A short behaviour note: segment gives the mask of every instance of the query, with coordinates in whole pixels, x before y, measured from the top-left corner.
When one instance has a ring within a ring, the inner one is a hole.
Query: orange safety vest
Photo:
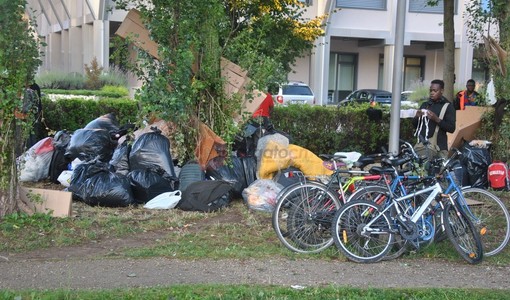
[[[464,110],[465,108],[465,104],[467,99],[467,95],[466,90],[463,90],[458,93],[460,102],[459,101],[460,106],[460,110]]]
[[[460,110],[464,110],[465,108],[465,92],[467,91],[463,90],[459,92],[459,96],[460,96],[459,98]]]

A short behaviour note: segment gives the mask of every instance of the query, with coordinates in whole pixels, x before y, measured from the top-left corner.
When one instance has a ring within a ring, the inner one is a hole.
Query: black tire
[[[279,195],[278,200],[272,215],[272,224],[279,240],[290,250],[299,253],[316,253],[324,250],[333,244],[330,227],[333,216],[340,206],[336,193],[329,190],[327,186],[316,182],[308,182],[301,184],[296,184],[289,187],[284,193]]]
[[[337,247],[349,260],[360,263],[371,263],[379,261],[384,258],[393,245],[395,235],[391,232],[392,220],[387,214],[379,214],[382,210],[381,207],[370,201],[360,200],[356,201],[351,201],[344,205],[336,214],[333,220],[332,227],[332,233],[333,239]],[[370,227],[378,231],[373,233],[369,233],[363,232],[363,226],[374,220],[374,224]]]
[[[483,257],[483,247],[481,239],[474,225],[462,209],[459,209],[455,206],[448,204],[443,213],[443,221],[445,225],[447,235],[456,250],[465,260],[471,264],[476,264],[481,262]]]
[[[466,203],[469,209],[466,209],[466,214],[472,221],[481,237],[484,249],[484,256],[490,256],[495,255],[502,251],[507,245],[510,239],[510,215],[504,203],[497,197],[488,191],[477,188],[466,188],[462,190],[462,200],[457,202],[464,208],[462,204]],[[454,200],[458,200],[459,194],[453,194]]]

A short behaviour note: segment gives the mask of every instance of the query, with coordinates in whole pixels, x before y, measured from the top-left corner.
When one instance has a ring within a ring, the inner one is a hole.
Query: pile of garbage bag
[[[320,158],[308,150],[290,143],[289,136],[276,130],[268,131],[249,123],[243,130],[230,155],[226,153],[223,141],[204,125],[201,131],[208,134],[196,150],[197,159],[179,167],[172,156],[172,148],[168,137],[169,127],[166,122],[158,121],[138,130],[131,124],[120,126],[113,114],[107,114],[89,122],[86,126],[71,133],[64,130],[57,132],[54,137],[49,137],[40,141],[18,158],[18,165],[20,169],[20,181],[39,181],[48,179],[53,182],[62,184],[73,195],[73,199],[94,206],[119,207],[142,205],[149,209],[167,209],[176,207],[189,210],[214,211],[229,204],[234,199],[243,199],[249,209],[271,212],[275,205],[278,192],[286,186],[296,182],[287,175],[296,172],[306,175],[326,175],[332,172],[323,166]],[[216,199],[209,199],[211,195],[217,195]],[[133,129],[132,134],[127,135],[129,129]],[[213,179],[218,184],[210,184]]]

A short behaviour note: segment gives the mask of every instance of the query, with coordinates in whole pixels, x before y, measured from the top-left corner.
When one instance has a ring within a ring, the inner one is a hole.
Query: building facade
[[[403,66],[403,90],[409,90],[421,82],[428,84],[431,80],[443,77],[443,0],[435,7],[426,6],[427,0],[301,0],[307,5],[307,11],[305,16],[312,17],[338,10],[328,16],[325,36],[318,40],[311,54],[297,60],[294,72],[288,74],[288,79],[307,82],[314,91],[319,104],[329,104],[338,102],[354,89],[373,88],[391,90],[394,60],[397,5],[398,1],[406,1],[405,30]],[[114,9],[114,0],[28,0],[27,13],[37,17],[38,32],[43,38],[46,46],[43,50],[45,54],[41,71],[47,70],[84,73],[84,64],[89,64],[95,57],[100,66],[108,67],[111,48],[110,41],[128,12]],[[479,81],[485,80],[485,73],[473,67],[473,46],[468,42],[464,17],[466,2],[472,0],[455,0],[455,72],[459,88],[471,77]]]

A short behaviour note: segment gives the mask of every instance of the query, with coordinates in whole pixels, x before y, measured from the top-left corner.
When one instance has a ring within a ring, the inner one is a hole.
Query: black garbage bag
[[[232,192],[232,196],[238,198],[242,197],[242,191],[248,186],[246,180],[244,169],[244,166],[240,158],[232,155],[229,162],[224,162],[218,163],[214,162],[218,160],[224,160],[220,157],[217,157],[208,162],[206,169],[206,177],[213,180],[222,180],[227,182],[233,187]]]
[[[73,200],[82,201],[83,203],[86,196],[86,191],[85,182],[97,174],[103,172],[109,172],[109,164],[101,161],[95,160],[85,162],[78,165],[73,171],[70,182],[70,186],[68,187],[68,191],[72,192],[72,196]]]
[[[115,115],[113,113],[109,113],[95,119],[87,124],[84,128],[85,129],[102,129],[107,131],[110,132],[119,130],[119,125]]]
[[[467,178],[463,180],[465,185],[469,185],[473,187],[477,187],[486,189],[488,186],[488,180],[487,173],[488,167],[492,161],[489,148],[481,148],[472,146],[466,141],[463,146],[461,152],[462,152],[461,161],[467,172],[464,174]]]
[[[248,186],[256,180],[257,180],[257,162],[255,156],[249,156],[245,157],[240,158],[243,165],[244,175],[246,181],[246,185]]]
[[[156,168],[154,169],[145,169],[143,170],[139,169],[131,171],[127,174],[134,196],[136,204],[144,204],[155,197],[163,193],[178,190],[178,179],[174,176],[169,176],[162,168]]]
[[[140,170],[161,168],[170,176],[176,177],[173,162],[170,151],[170,142],[168,138],[162,135],[160,130],[152,127],[153,131],[145,133],[140,136],[134,141],[129,154],[129,162],[130,170]]]
[[[117,142],[112,140],[108,131],[103,129],[78,129],[72,134],[70,142],[65,155],[66,159],[71,161],[77,158],[83,161],[88,161],[96,159],[106,162],[110,160],[117,145]]]
[[[65,155],[71,138],[71,134],[64,130],[63,130],[56,133],[53,139],[54,152],[53,152],[49,168],[49,175],[51,182],[55,183],[59,183],[58,178],[63,171],[68,170],[68,165],[72,161],[65,157]]]
[[[119,174],[126,175],[128,174],[130,170],[129,163],[129,154],[131,149],[131,145],[129,144],[127,140],[126,140],[115,149],[111,160],[110,161],[110,165],[114,168],[115,172]]]
[[[83,202],[92,206],[115,207],[124,207],[135,204],[134,196],[130,184],[129,179],[124,175],[105,170],[94,175],[85,181],[82,186],[84,191],[84,195]]]

